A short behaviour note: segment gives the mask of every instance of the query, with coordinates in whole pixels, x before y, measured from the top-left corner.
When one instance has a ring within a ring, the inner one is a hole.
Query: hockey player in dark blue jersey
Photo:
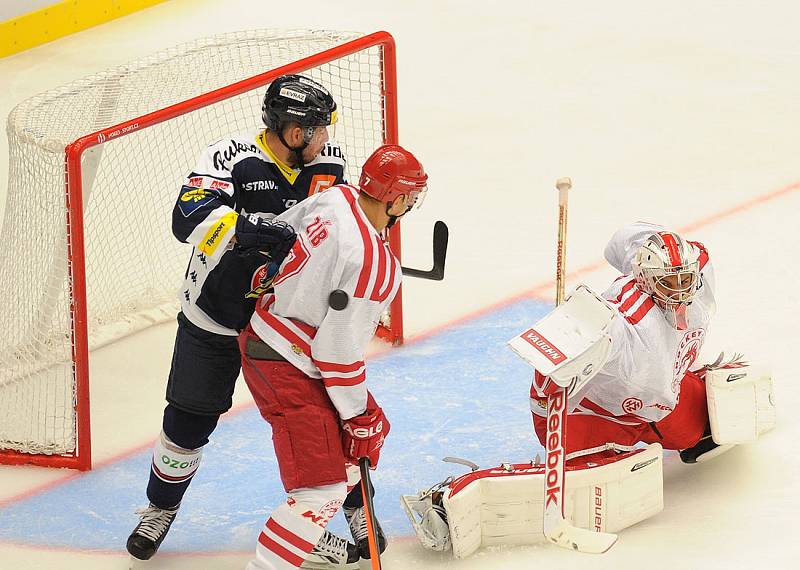
[[[249,293],[265,285],[262,271],[267,261],[277,268],[292,247],[295,237],[293,228],[269,220],[310,195],[344,181],[345,158],[338,145],[329,138],[329,128],[336,123],[337,106],[331,94],[319,83],[301,75],[286,75],[275,80],[266,91],[261,114],[266,128],[234,135],[207,146],[181,188],[172,215],[172,230],[177,239],[194,246],[180,294],[181,307],[173,357],[167,387],[162,430],[155,444],[147,492],[150,505],[138,512],[141,520],[127,540],[127,549],[133,557],[144,561],[154,556],[174,519],[182,499],[201,461],[202,451],[222,414],[230,408],[241,359],[236,337],[249,321],[258,295]]]

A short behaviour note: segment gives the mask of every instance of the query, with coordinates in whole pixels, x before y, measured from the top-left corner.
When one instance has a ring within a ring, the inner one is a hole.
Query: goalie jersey
[[[261,297],[251,320],[251,327],[261,339],[309,377],[321,380],[341,418],[346,419],[365,412],[367,400],[365,350],[377,327],[380,317],[397,293],[401,282],[400,263],[358,205],[358,189],[347,185],[340,185],[309,198],[276,218],[294,226],[298,236],[292,250],[283,263],[273,282],[274,291]],[[329,305],[330,293],[342,289],[349,297],[343,310],[334,310]]]
[[[317,158],[300,169],[292,169],[273,154],[266,143],[264,130],[255,130],[215,142],[203,151],[196,165],[184,181],[172,213],[172,229],[176,239],[194,246],[180,294],[182,312],[194,325],[217,334],[235,336],[245,327],[254,309],[255,299],[246,297],[253,287],[257,272],[266,259],[258,253],[244,255],[230,247],[239,213],[253,214],[269,219],[325,188],[344,182],[345,161],[341,149],[331,140]]]
[[[609,358],[599,373],[571,399],[570,413],[604,416],[622,424],[638,425],[644,422],[660,421],[674,409],[678,401],[681,382],[686,372],[697,368],[696,361],[704,342],[709,323],[716,310],[714,272],[705,247],[697,242],[690,242],[699,252],[700,280],[696,296],[687,309],[688,328],[680,331],[673,327],[649,295],[639,289],[632,274],[632,262],[638,248],[653,234],[665,230],[661,226],[640,222],[623,227],[616,232],[604,251],[609,263],[623,274],[601,295],[617,309],[617,318],[613,319],[608,330],[613,342]],[[542,403],[547,400],[532,388],[531,410],[539,416],[546,416]]]

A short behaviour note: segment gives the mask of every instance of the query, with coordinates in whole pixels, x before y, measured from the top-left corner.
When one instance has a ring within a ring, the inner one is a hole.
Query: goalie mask
[[[632,264],[634,277],[639,288],[651,296],[656,304],[661,307],[668,321],[678,330],[684,330],[688,327],[687,308],[695,297],[700,282],[699,265],[699,251],[680,236],[672,232],[659,232],[648,238],[636,253]]]

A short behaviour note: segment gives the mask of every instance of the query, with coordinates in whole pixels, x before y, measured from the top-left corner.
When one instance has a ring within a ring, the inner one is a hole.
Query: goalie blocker
[[[400,497],[403,507],[421,543],[428,549],[439,551],[451,550],[457,559],[469,556],[483,546],[502,545],[522,545],[546,542],[542,533],[545,465],[529,464],[504,464],[495,468],[475,471],[455,479],[450,478],[426,491]],[[663,509],[663,473],[662,450],[660,444],[651,444],[646,447],[629,451],[605,460],[566,468],[565,517],[573,526],[600,532],[616,532],[655,515]]]

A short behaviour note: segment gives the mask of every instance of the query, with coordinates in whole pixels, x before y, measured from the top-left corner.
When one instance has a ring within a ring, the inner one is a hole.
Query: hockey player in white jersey
[[[261,296],[249,325],[239,337],[244,377],[261,413],[272,426],[274,446],[288,500],[272,512],[259,537],[255,558],[247,565],[249,570],[289,570],[300,566],[314,553],[304,567],[327,563],[343,567],[357,564],[359,556],[369,558],[363,511],[344,509],[360,551],[343,558],[341,547],[332,543],[327,554],[318,544],[328,522],[341,507],[349,485],[355,485],[357,470],[347,468],[367,456],[375,467],[390,424],[367,388],[364,354],[381,316],[400,288],[401,266],[381,237],[384,230],[422,201],[427,187],[427,174],[414,156],[400,146],[388,145],[378,148],[364,164],[358,187],[340,184],[306,200],[275,219],[297,228],[297,241],[272,282],[273,289]],[[339,301],[346,293],[346,304],[328,301],[335,290]]]
[[[639,442],[658,443],[665,449],[681,450],[681,458],[690,464],[717,447],[712,439],[704,378],[710,367],[701,367],[697,360],[716,309],[714,272],[707,250],[701,243],[690,241],[657,225],[640,222],[624,227],[615,233],[604,251],[607,261],[623,274],[601,295],[616,307],[617,317],[612,320],[608,331],[613,341],[610,355],[600,371],[584,388],[571,396],[566,453],[583,452],[573,462],[584,462],[615,454],[612,450],[586,455],[586,451],[611,443],[627,447]],[[548,379],[537,372],[531,390],[531,407],[536,432],[541,442],[545,441]],[[729,362],[728,367],[741,366],[741,362]]]
[[[547,316],[509,342],[514,350],[537,368],[529,395],[535,430],[547,453],[546,462],[562,453],[568,467],[562,479],[539,462],[505,464],[447,480],[415,495],[403,495],[403,505],[423,545],[434,550],[452,550],[455,557],[466,557],[482,546],[504,544],[530,544],[544,539],[542,505],[558,504],[569,525],[588,530],[612,534],[657,514],[663,509],[662,448],[678,450],[684,463],[705,461],[738,443],[750,442],[775,425],[771,376],[758,367],[744,363],[739,356],[700,367],[697,359],[716,308],[714,274],[706,248],[662,227],[639,222],[617,230],[605,249],[606,260],[623,274],[600,297],[581,285]],[[567,389],[568,414],[563,413],[560,386]]]

